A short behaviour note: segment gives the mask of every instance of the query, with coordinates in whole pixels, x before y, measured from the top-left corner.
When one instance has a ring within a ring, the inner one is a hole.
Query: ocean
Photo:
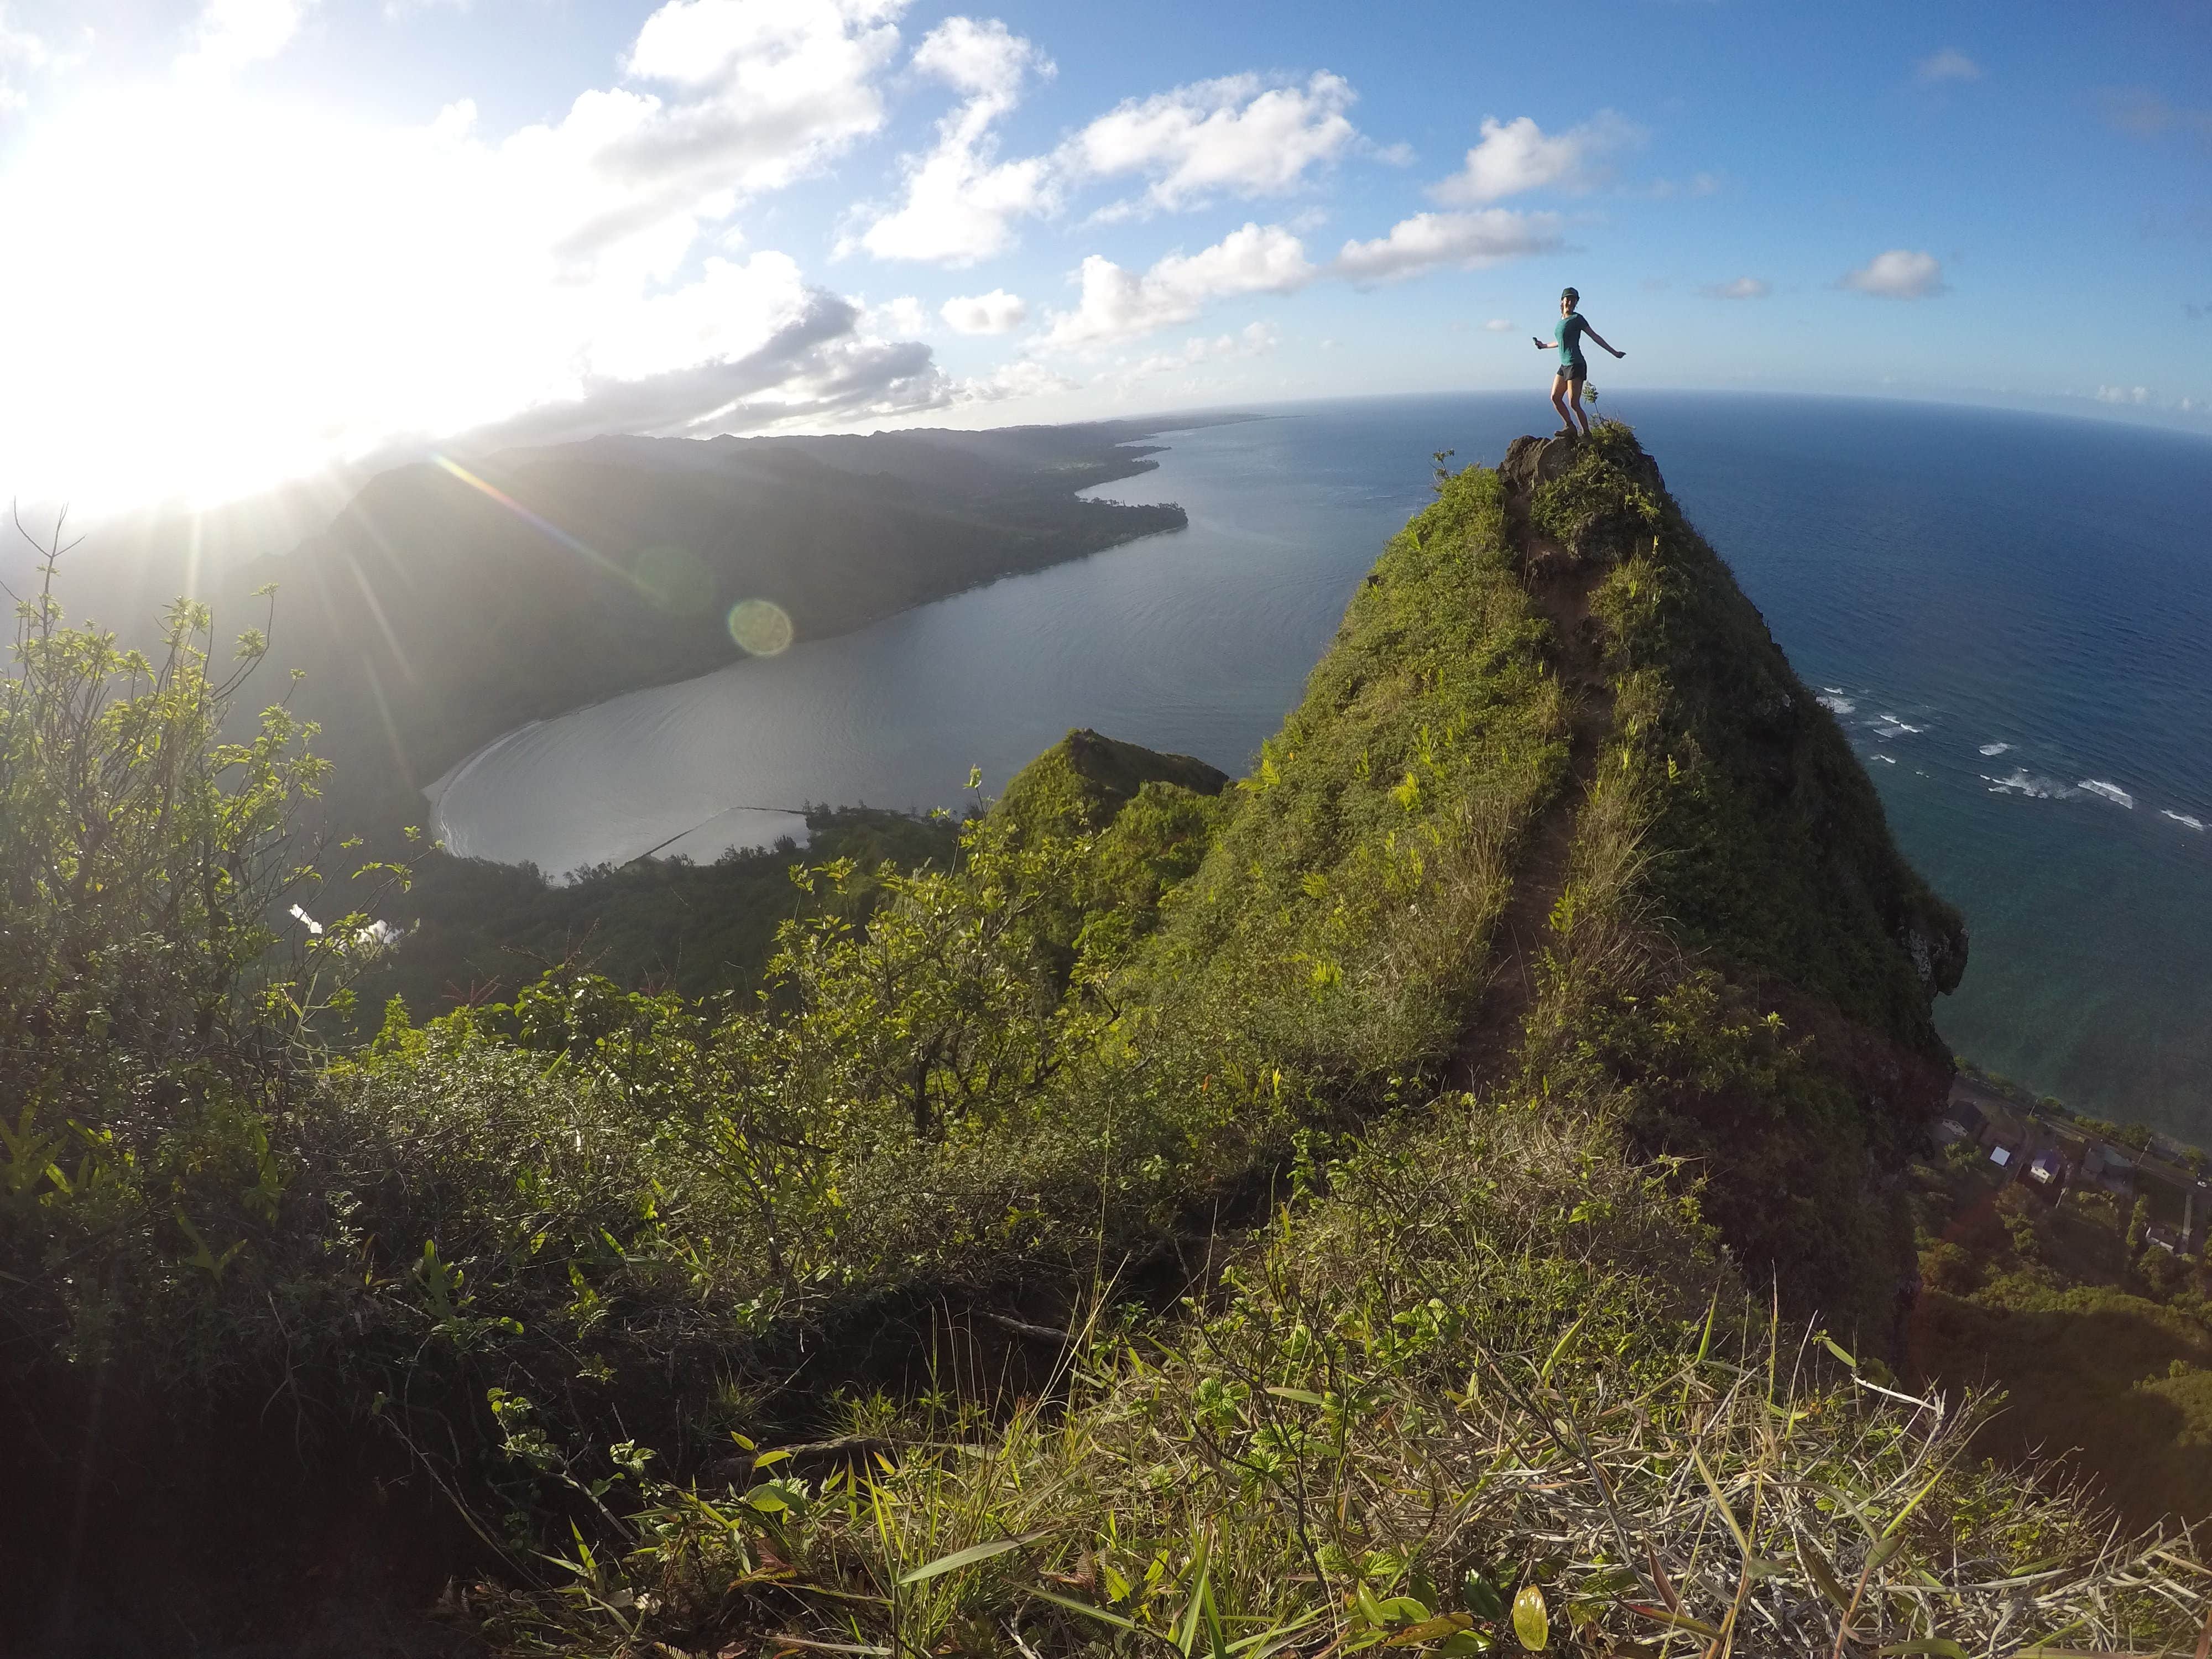
[[[1734,569],[1804,679],[1837,714],[1872,775],[1906,854],[1967,917],[1972,950],[1964,984],[1936,1012],[1956,1052],[2080,1109],[2205,1140],[2212,1133],[2212,441],[2158,429],[1923,404],[1609,391],[1602,409],[1635,426],[1685,510]],[[1513,435],[1551,425],[1541,392],[1288,405],[1252,421],[1163,434],[1159,468],[1093,493],[1183,505],[1190,527],[937,602],[870,627],[529,726],[464,762],[436,789],[441,830],[456,851],[564,871],[667,846],[698,858],[793,831],[806,803],[960,806],[971,764],[991,789],[1073,725],[1202,757],[1237,773],[1289,709],[1381,544],[1428,497],[1434,450],[1493,463]]]

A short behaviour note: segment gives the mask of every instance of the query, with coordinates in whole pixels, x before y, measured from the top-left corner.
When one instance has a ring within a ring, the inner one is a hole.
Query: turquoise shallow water
[[[1869,768],[1907,854],[1967,915],[1973,945],[1966,981],[1937,1016],[1959,1051],[2083,1108],[2212,1138],[2212,442],[2106,423],[1896,403],[1629,392],[1608,395],[1606,409],[1635,424],[1685,508],[1732,565],[1806,680],[1830,701]],[[1519,394],[1312,404],[1170,436],[1159,470],[1098,493],[1183,504],[1190,528],[937,603],[872,627],[527,727],[458,769],[439,800],[445,832],[459,850],[559,869],[635,854],[667,838],[697,857],[788,830],[788,816],[751,809],[830,801],[913,805],[957,802],[971,763],[994,784],[1077,723],[1238,769],[1290,708],[1381,544],[1426,497],[1433,449],[1489,462],[1548,411]]]

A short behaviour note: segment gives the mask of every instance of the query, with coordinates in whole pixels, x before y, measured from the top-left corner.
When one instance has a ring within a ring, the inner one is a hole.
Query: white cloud
[[[1400,222],[1382,239],[1346,241],[1335,259],[1323,268],[1310,262],[1301,240],[1284,226],[1249,223],[1196,255],[1169,255],[1139,275],[1098,255],[1085,258],[1080,270],[1081,296],[1074,309],[1053,313],[1032,349],[1087,349],[1132,339],[1192,319],[1213,298],[1258,293],[1291,294],[1328,275],[1363,286],[1399,279],[1446,264],[1471,270],[1559,246],[1557,216],[1493,209],[1474,213],[1423,214]]]
[[[1895,249],[1879,253],[1867,265],[1840,278],[1842,287],[1879,297],[1909,300],[1933,297],[1946,291],[1940,262],[1925,252]]]
[[[1950,81],[1974,81],[1982,78],[1984,71],[1973,59],[1954,48],[1946,47],[1915,63],[1916,79],[1925,85]]]
[[[999,163],[993,125],[1015,106],[1027,76],[1050,77],[1055,66],[1029,41],[1009,32],[1003,23],[955,16],[932,31],[915,53],[915,70],[966,94],[965,100],[938,123],[936,144],[927,154],[905,159],[905,194],[902,206],[876,217],[857,242],[878,258],[915,260],[963,267],[1003,252],[1014,244],[1013,219],[1052,211],[1058,201],[1048,164],[1042,156]]]
[[[881,127],[884,112],[875,79],[897,48],[896,19],[908,0],[783,0],[763,5],[744,0],[670,0],[647,19],[624,64],[629,78],[676,87],[672,100],[630,91],[585,93],[555,132],[598,143],[597,169],[609,173],[629,204],[625,216],[656,210],[678,199],[706,200],[725,213],[743,197],[786,186]]]
[[[1138,382],[1163,374],[1183,372],[1208,362],[1228,359],[1257,357],[1272,354],[1279,343],[1279,334],[1271,324],[1255,321],[1237,334],[1224,333],[1212,338],[1194,337],[1187,341],[1182,350],[1154,354],[1109,372],[1107,377],[1124,390]]]
[[[56,56],[44,38],[34,32],[15,28],[8,21],[7,7],[0,3],[0,115],[23,107],[29,100],[14,79],[18,70],[43,70],[56,67]]]
[[[1609,110],[1599,112],[1590,121],[1553,135],[1546,135],[1532,118],[1522,116],[1505,124],[1488,117],[1482,121],[1480,143],[1468,150],[1462,170],[1431,187],[1431,195],[1446,205],[1480,204],[1543,186],[1583,191],[1602,182],[1604,158],[1619,150],[1642,143],[1646,137],[1643,130]]]
[[[865,307],[860,315],[860,326],[871,333],[896,338],[910,338],[931,331],[933,325],[928,313],[917,296],[897,296],[879,305]]]
[[[1485,331],[1495,332],[1505,332],[1512,331],[1513,324],[1510,319],[1498,318],[1490,319],[1484,324]]]
[[[252,64],[276,57],[290,41],[315,0],[207,0],[195,26],[192,49],[179,61],[179,70],[188,75],[226,76]]]
[[[1398,280],[1447,264],[1471,270],[1556,248],[1561,244],[1557,215],[1492,209],[1464,213],[1422,213],[1399,222],[1384,237],[1366,241],[1347,240],[1331,268],[1334,273],[1361,284]]]
[[[2131,388],[2114,386],[2100,386],[2094,395],[2098,401],[2113,404],[2142,404],[2149,401],[2150,394],[2148,387],[2138,386]]]
[[[1138,337],[1158,329],[1191,320],[1210,299],[1260,292],[1288,293],[1306,285],[1316,274],[1297,238],[1279,226],[1249,223],[1194,255],[1170,254],[1139,276],[1098,255],[1089,256],[1082,263],[1080,299],[1074,310],[1053,313],[1041,346],[1049,349],[1083,347]]]
[[[1031,359],[1020,359],[998,368],[989,376],[963,380],[954,389],[951,400],[957,404],[1001,401],[1069,394],[1080,389],[1075,380]]]
[[[990,100],[997,109],[1008,108],[1018,97],[1025,76],[1031,71],[1048,77],[1056,72],[1054,65],[1030,40],[1012,33],[1001,21],[989,20],[980,23],[969,17],[955,15],[932,31],[916,50],[912,62],[916,71],[936,79],[970,96]]]
[[[1107,210],[1108,218],[1150,209],[1173,212],[1226,195],[1247,199],[1290,191],[1304,182],[1310,170],[1333,161],[1359,137],[1346,112],[1357,96],[1344,78],[1325,72],[1314,75],[1304,85],[1268,85],[1257,75],[1243,75],[1193,83],[1149,98],[1128,100],[1091,123],[1062,146],[1057,160],[1070,177],[1106,179],[1136,174],[1151,179],[1141,198]]]
[[[1028,306],[1023,299],[1000,288],[982,295],[957,296],[945,301],[939,311],[945,323],[957,333],[973,336],[1000,335],[1020,327],[1028,319]]]
[[[1699,291],[1708,297],[1724,300],[1752,300],[1767,298],[1771,291],[1770,283],[1763,279],[1748,276],[1741,276],[1728,283],[1707,285]]]
[[[710,258],[698,282],[646,305],[595,341],[591,367],[561,394],[461,433],[447,446],[483,449],[570,441],[608,430],[663,435],[698,435],[884,419],[947,404],[952,390],[925,344],[874,337],[851,302],[805,284],[794,263],[781,253],[763,253],[741,265]]]
[[[816,171],[883,122],[878,82],[896,53],[900,0],[670,0],[643,23],[618,85],[585,91],[557,118],[490,137],[463,102],[422,127],[375,128],[299,100],[268,106],[204,76],[95,91],[70,104],[0,172],[0,220],[41,227],[70,258],[0,263],[0,310],[47,321],[15,337],[0,450],[27,494],[69,493],[88,509],[160,491],[211,501],[405,442],[482,430],[713,430],[864,417],[943,400],[950,390],[924,346],[877,338],[852,305],[812,286],[790,258],[769,250],[736,256],[728,217],[741,203]]]

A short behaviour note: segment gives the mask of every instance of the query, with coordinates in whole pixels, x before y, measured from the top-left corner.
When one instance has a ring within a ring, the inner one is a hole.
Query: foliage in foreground
[[[412,885],[380,906],[381,918],[404,937],[367,963],[353,987],[368,1026],[355,1039],[373,1036],[389,999],[399,995],[418,1019],[457,1007],[509,1001],[552,967],[598,975],[628,991],[673,991],[692,1000],[755,986],[775,948],[776,927],[805,908],[787,874],[799,848],[788,837],[767,848],[734,849],[705,865],[683,858],[640,860],[578,871],[567,882],[550,882],[537,869],[430,853],[412,860]],[[816,865],[848,859],[863,873],[889,863],[902,870],[951,864],[958,849],[956,824],[867,808],[822,808],[807,814],[805,860]],[[855,896],[864,905],[872,896],[864,878]]]
[[[1460,1097],[1419,1130],[1381,1135],[1321,1172],[1327,1195],[1297,1200],[1180,1330],[1121,1322],[1102,1306],[1069,1352],[1066,1403],[1024,1403],[1006,1423],[878,1400],[853,1404],[837,1468],[817,1448],[757,1449],[747,1480],[718,1493],[638,1480],[624,1547],[564,1555],[568,1583],[546,1594],[479,1592],[474,1605],[503,1651],[625,1654],[821,1650],[876,1652],[1343,1653],[1383,1646],[1437,1651],[1983,1654],[2187,1650],[2212,1607],[2212,1579],[2182,1534],[2120,1540],[2080,1491],[1987,1467],[1968,1450],[1976,1406],[1903,1395],[1828,1339],[1787,1328],[1752,1304],[1662,1171],[1633,1167],[1587,1121],[1533,1106],[1481,1107]]]
[[[112,1375],[146,1413],[193,1412],[211,1399],[283,1401],[292,1441],[325,1445],[385,1434],[473,1505],[508,1483],[489,1387],[527,1394],[556,1439],[586,1444],[640,1433],[681,1467],[732,1427],[777,1423],[807,1403],[777,1397],[802,1345],[880,1320],[871,1298],[947,1291],[987,1297],[1077,1282],[1103,1262],[1152,1272],[1209,1207],[1246,1202],[1303,1124],[1397,1097],[1451,1051],[1458,1006],[1506,886],[1505,854],[1558,779],[1561,750],[1528,607],[1504,556],[1495,480],[1470,474],[1388,554],[1346,627],[1350,648],[1294,726],[1313,742],[1273,755],[1247,794],[1245,836],[1216,843],[1217,805],[1154,779],[1101,829],[1033,836],[1004,817],[971,823],[957,866],[808,871],[760,996],[691,1001],[559,974],[514,999],[417,1025],[398,1014],[368,1049],[316,1073],[295,1061],[252,1073],[252,1099],[148,1053],[116,1048],[112,1084],[5,1093],[10,1131],[0,1270],[8,1273],[7,1385],[88,1414]],[[223,884],[231,850],[178,854],[178,889],[204,875],[225,927],[266,927],[267,907]],[[128,666],[102,657],[25,696],[128,710]],[[118,932],[71,890],[40,889],[54,927]],[[222,810],[280,848],[284,816],[240,817],[252,790],[211,787]],[[220,1018],[254,1031],[266,1011],[234,981]],[[1301,866],[1256,866],[1267,838],[1302,836]],[[55,1488],[85,1421],[54,1432]],[[1203,860],[1208,903],[1184,907],[1179,886]],[[333,922],[322,954],[345,956],[359,930]],[[872,914],[838,899],[864,879],[878,888]],[[114,808],[106,799],[81,803],[76,834]],[[50,759],[29,753],[20,787],[39,787]],[[108,1133],[134,1102],[141,1142]],[[134,787],[133,748],[118,745],[112,767]]]
[[[189,1311],[239,1255],[238,1228],[273,1224],[289,1179],[271,1132],[296,1083],[295,1045],[332,949],[319,945],[302,960],[276,959],[277,910],[316,878],[290,834],[297,804],[317,791],[325,767],[305,750],[313,732],[271,706],[247,742],[224,741],[227,711],[266,647],[259,630],[244,635],[228,670],[210,665],[211,623],[204,608],[180,602],[170,611],[157,656],[121,648],[112,635],[65,626],[48,560],[42,591],[19,606],[14,673],[0,684],[0,1357],[19,1366],[50,1355],[97,1358],[119,1307],[154,1308],[156,1324],[190,1323]]]

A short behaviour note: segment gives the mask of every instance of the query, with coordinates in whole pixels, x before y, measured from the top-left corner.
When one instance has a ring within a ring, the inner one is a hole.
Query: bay
[[[1869,769],[1907,854],[1967,916],[1973,945],[1966,982],[1937,1017],[1958,1051],[2078,1107],[2203,1139],[2212,1129],[2212,444],[2185,434],[1925,404],[1609,392],[1603,407],[1634,424],[1686,510],[1732,566],[1802,676],[1832,705]],[[1549,425],[1540,394],[1365,399],[1261,411],[1262,419],[1167,434],[1158,470],[1095,491],[1109,500],[1179,501],[1189,528],[939,601],[870,627],[528,726],[467,760],[434,789],[441,832],[455,851],[565,871],[655,848],[702,857],[793,832],[808,802],[961,807],[971,765],[988,792],[1074,725],[1204,758],[1236,774],[1290,708],[1382,544],[1429,495],[1432,450],[1493,463],[1514,434]]]

